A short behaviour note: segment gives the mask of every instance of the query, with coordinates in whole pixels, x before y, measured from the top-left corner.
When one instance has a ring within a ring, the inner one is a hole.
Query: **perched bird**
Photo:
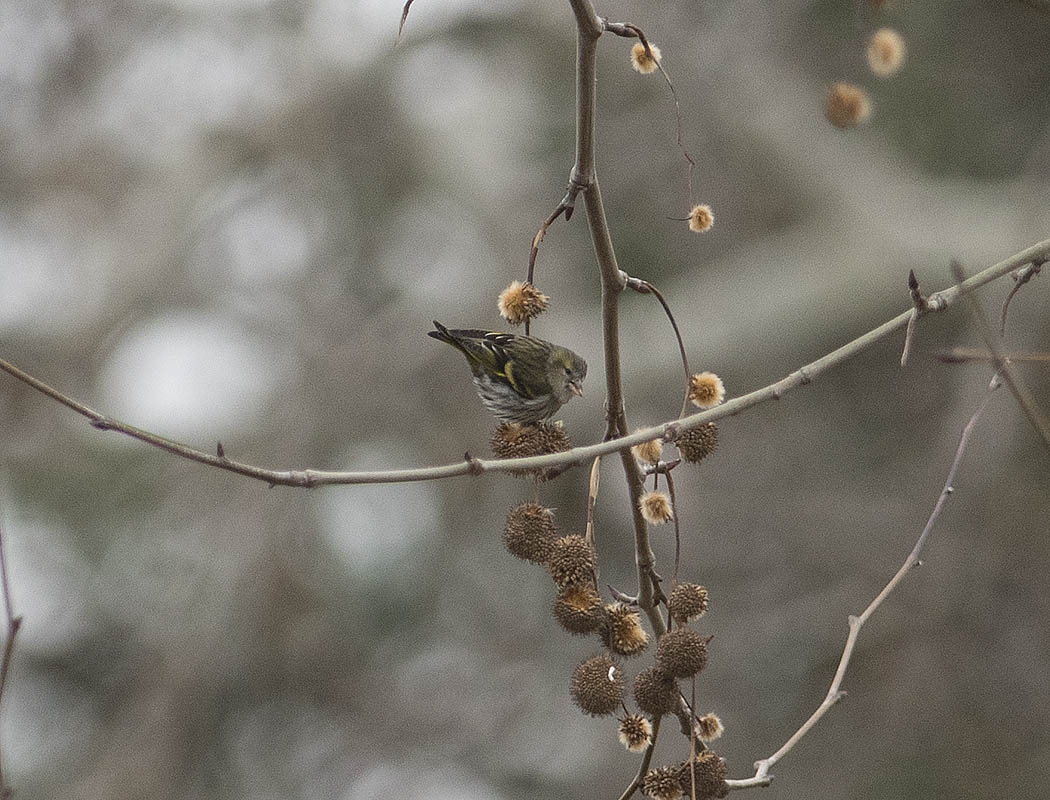
[[[452,345],[465,355],[473,373],[476,390],[485,407],[501,420],[507,422],[533,423],[551,416],[574,395],[582,396],[582,383],[588,367],[582,358],[568,349],[534,337],[472,329],[450,330],[435,321],[436,330],[428,332],[429,336]]]

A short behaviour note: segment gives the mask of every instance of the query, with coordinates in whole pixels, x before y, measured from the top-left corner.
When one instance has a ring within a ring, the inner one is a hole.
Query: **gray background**
[[[393,46],[400,6],[385,0],[110,2],[4,0],[0,15],[0,355],[94,407],[156,432],[267,467],[357,469],[439,464],[486,452],[491,425],[456,354],[424,337],[431,323],[500,327],[494,296],[525,271],[530,237],[561,196],[572,158],[574,32],[567,3],[417,0],[401,44]],[[549,620],[550,580],[502,551],[502,518],[532,491],[526,482],[499,476],[400,486],[273,490],[106,433],[10,378],[0,375],[0,500],[17,610],[26,616],[0,718],[5,771],[20,798],[617,798],[638,764],[615,740],[615,722],[586,718],[568,703],[569,674],[597,643],[568,637]],[[640,25],[660,48],[681,100],[685,143],[696,159],[695,197],[714,206],[715,229],[698,237],[676,221],[690,205],[669,92],[660,79],[629,70],[629,40],[604,38],[599,53],[598,169],[622,268],[661,286],[678,315],[695,369],[717,370],[734,396],[762,386],[906,309],[909,267],[930,291],[948,285],[951,256],[972,273],[1050,235],[1050,18],[1019,2],[902,2],[889,11],[831,2],[601,3],[599,14]],[[943,366],[931,351],[980,341],[963,307],[921,324],[911,365],[899,369],[900,335],[782,399],[723,422],[721,451],[698,469],[678,472],[685,537],[683,575],[710,587],[711,664],[699,681],[700,709],[719,712],[728,731],[717,746],[737,778],[777,748],[823,697],[846,634],[846,615],[859,613],[905,558],[936,499],[964,424],[986,389],[988,366]],[[845,686],[850,695],[782,762],[764,798],[1041,797],[1050,778],[1047,454],[1004,391],[981,421],[925,560],[865,629]],[[574,346],[591,364],[586,395],[560,414],[577,443],[596,441],[604,429],[597,275],[582,215],[553,227],[541,249],[537,281],[553,300],[535,333]],[[652,297],[624,297],[623,342],[631,427],[674,417],[681,397],[673,337]],[[633,555],[621,472],[613,459],[604,468],[597,527],[603,580],[633,592]],[[876,105],[870,125],[844,134],[822,120],[823,87],[840,78],[867,85]],[[1046,277],[1022,290],[1012,310],[1009,349],[1049,349]],[[865,35],[887,23],[903,32],[911,58],[897,79],[875,81],[862,61]],[[565,531],[582,529],[587,475],[576,469],[541,491]],[[682,738],[665,737],[654,764],[684,758]],[[1021,370],[1045,404],[1049,384],[1044,366]],[[668,576],[671,535],[656,529],[653,544]],[[1007,279],[981,293],[993,315],[1009,286]]]

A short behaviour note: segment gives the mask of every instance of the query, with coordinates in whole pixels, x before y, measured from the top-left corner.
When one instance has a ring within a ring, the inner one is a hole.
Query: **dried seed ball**
[[[595,565],[595,555],[593,547],[583,536],[570,535],[554,539],[547,565],[549,572],[556,583],[562,588],[591,581],[593,577]]]
[[[654,439],[635,445],[631,448],[632,453],[637,460],[644,464],[655,464],[659,462],[662,452],[662,442],[658,439]]]
[[[496,457],[505,459],[544,455],[565,451],[571,448],[571,442],[560,423],[542,422],[531,424],[503,422],[496,429],[491,438],[491,446]],[[514,474],[519,476],[534,475],[542,480],[551,475],[550,470],[515,470]]]
[[[678,436],[676,443],[680,453],[687,462],[698,463],[716,450],[718,443],[718,428],[715,423],[711,422],[681,432]]]
[[[511,324],[518,325],[537,316],[549,307],[549,298],[529,282],[514,281],[498,296],[498,309],[501,316]]]
[[[702,409],[711,408],[723,402],[725,395],[725,388],[722,379],[716,374],[712,372],[703,372],[691,376],[688,395],[690,401],[696,406]]]
[[[628,751],[639,752],[645,749],[651,741],[652,729],[651,723],[641,715],[629,714],[620,720],[620,724],[618,738]]]
[[[641,711],[653,717],[657,718],[674,710],[678,701],[678,691],[674,680],[654,667],[650,667],[638,673],[634,680],[633,687],[633,695],[638,706]]]
[[[649,74],[656,70],[661,59],[662,55],[660,49],[650,43],[648,53],[643,42],[638,42],[633,45],[630,55],[630,61],[633,69],[642,74]]]
[[[587,634],[599,629],[605,620],[600,595],[588,584],[571,585],[560,592],[553,604],[553,616],[562,627],[574,635]]]
[[[536,503],[524,503],[512,510],[508,516],[504,530],[504,543],[511,554],[523,560],[542,564],[548,561],[557,534],[552,511]]]
[[[906,57],[906,47],[903,37],[895,30],[891,28],[882,28],[875,32],[868,40],[867,57],[870,69],[877,77],[889,77],[897,73],[903,65]]]
[[[643,518],[651,524],[663,524],[673,519],[673,512],[669,496],[661,491],[653,490],[645,493],[639,498],[639,505]]]
[[[666,674],[676,678],[683,678],[691,676],[703,670],[707,662],[707,639],[689,628],[680,628],[663,634],[658,641],[656,655],[656,667]]]
[[[680,769],[676,766],[665,766],[648,771],[643,780],[641,786],[642,793],[656,800],[676,800],[683,795],[679,773]]]
[[[835,126],[843,129],[851,127],[863,122],[871,115],[871,102],[866,92],[858,86],[844,82],[837,82],[829,88],[825,101],[825,115],[828,121]]]
[[[711,229],[714,221],[712,209],[708,204],[693,205],[688,218],[688,226],[691,231],[695,233],[704,233]]]
[[[708,593],[705,587],[694,583],[680,583],[672,591],[668,601],[668,606],[672,619],[682,624],[701,616],[706,612],[708,604]]]
[[[691,771],[689,762],[682,762],[677,769],[682,792],[687,795],[691,795],[693,782],[695,781],[697,800],[708,800],[712,798],[725,798],[728,794],[726,780],[728,773],[725,761],[712,751],[705,751],[696,755]]]
[[[707,742],[720,738],[723,733],[724,728],[720,719],[716,714],[711,712],[699,718],[696,724],[695,728],[697,735],[702,741]]]
[[[619,655],[630,656],[642,652],[648,644],[649,637],[641,624],[638,612],[628,605],[621,603],[615,603],[605,607],[605,621],[601,628],[601,638],[606,647]]]
[[[579,708],[590,715],[599,716],[611,714],[622,705],[624,684],[623,672],[618,668],[612,658],[606,654],[600,654],[592,657],[578,664],[572,676],[571,693],[574,701]]]

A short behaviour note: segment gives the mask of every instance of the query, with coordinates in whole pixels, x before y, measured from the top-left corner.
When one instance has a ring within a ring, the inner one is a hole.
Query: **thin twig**
[[[993,363],[1029,421],[1039,434],[1046,448],[1050,451],[1050,422],[1040,408],[1037,402],[1002,352],[998,339],[984,313],[979,300],[971,294],[967,294],[966,298],[978,328],[987,348],[993,355]],[[958,262],[952,260],[951,267],[957,283],[961,284],[964,279],[962,268]]]
[[[1000,316],[1000,326],[999,330],[1000,336],[1004,335],[1007,319],[1008,310],[1013,298],[1021,287],[1034,277],[1040,274],[1043,265],[1046,261],[1038,260],[1023,268],[1013,275],[1015,282],[1003,303]]]
[[[680,431],[738,414],[749,408],[781,397],[799,387],[809,384],[825,371],[844,362],[905,326],[912,312],[911,308],[773,383],[682,419],[671,420],[624,435],[559,453],[515,459],[484,460],[471,457],[451,464],[429,467],[372,471],[272,470],[218,456],[166,438],[99,413],[1,358],[0,369],[88,419],[96,429],[116,431],[183,458],[246,476],[268,484],[307,488],[328,485],[381,484],[435,480],[461,476],[511,472],[583,464],[599,455],[627,451],[634,445],[654,439],[669,441]],[[1050,256],[1049,240],[1028,248],[954,286],[930,296],[931,311],[943,311],[951,307],[962,294],[970,292],[1028,263]],[[633,465],[637,462],[627,453]]]
[[[769,770],[795,746],[813,727],[845,694],[840,688],[850,661],[861,628],[911,569],[920,564],[919,556],[937,519],[947,499],[952,493],[956,473],[971,433],[978,418],[988,404],[993,394],[990,390],[964,428],[943,488],[922,532],[901,567],[868,606],[860,616],[849,616],[849,633],[833,679],[824,699],[811,715],[774,754],[755,763],[756,774],[753,778],[742,781],[726,782],[734,789],[768,784]]]
[[[594,512],[599,485],[601,456],[594,457],[590,473],[587,507],[587,512],[585,536],[586,541],[593,544],[594,540],[593,535],[593,524]]]
[[[997,355],[988,350],[964,347],[955,347],[934,352],[934,358],[944,363],[995,362]],[[1050,352],[1003,352],[998,356],[1009,362],[1050,362]]]
[[[675,87],[662,63],[654,56],[651,45],[643,31],[635,25],[628,23],[616,23],[605,20],[601,20],[605,30],[618,36],[629,38],[637,38],[643,46],[647,57],[654,63],[664,79],[671,93],[675,110],[676,124],[676,144],[688,164],[688,181],[687,179],[689,206],[693,206],[693,175],[695,167],[695,161],[684,147],[682,133],[682,119],[680,105]]]
[[[916,328],[919,317],[928,310],[927,300],[921,292],[914,270],[909,270],[908,285],[914,308],[913,312],[908,321],[903,349],[900,362],[901,367],[905,367],[909,358]]]
[[[0,664],[0,704],[2,701],[7,683],[16,638],[22,623],[22,617],[14,615],[3,537],[2,523],[0,523],[0,592],[3,598],[6,627],[6,639]],[[0,757],[0,797],[5,800],[10,797],[12,793],[3,771],[2,757]],[[0,748],[0,756],[2,755],[2,748]]]
[[[672,592],[678,585],[679,581],[678,579],[681,555],[680,520],[673,479],[671,472],[669,470],[665,473],[672,510],[675,536],[675,552],[672,579]]]
[[[687,354],[678,324],[666,300],[660,291],[648,281],[625,275],[625,286],[641,294],[653,294],[659,301],[674,331],[676,338],[685,375],[686,390],[681,411],[679,417],[683,417],[688,407],[689,388],[691,377]]]
[[[399,41],[409,13],[410,8],[414,0],[406,0],[403,7],[398,30],[397,39]]]

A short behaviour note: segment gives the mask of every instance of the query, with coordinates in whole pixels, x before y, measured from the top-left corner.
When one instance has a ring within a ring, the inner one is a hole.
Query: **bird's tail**
[[[457,347],[461,347],[453,336],[452,336],[447,328],[437,321],[433,321],[436,330],[428,332],[428,336]]]

